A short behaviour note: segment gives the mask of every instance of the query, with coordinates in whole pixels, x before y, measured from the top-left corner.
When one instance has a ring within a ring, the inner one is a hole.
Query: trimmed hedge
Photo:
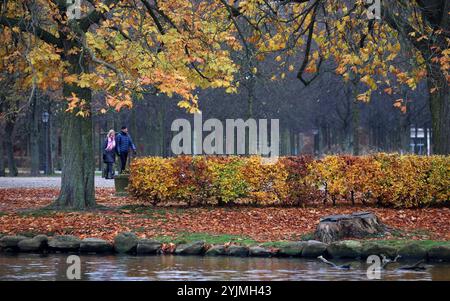
[[[328,156],[316,161],[310,156],[281,157],[275,164],[266,164],[261,157],[253,156],[248,157],[226,156],[183,156],[171,158],[151,157],[135,159],[131,165],[130,183],[128,188],[131,195],[147,202],[166,205],[180,203],[190,205],[223,204],[227,203],[265,205],[306,205],[325,201],[371,204],[388,207],[408,208],[449,204],[450,196],[450,156],[426,156],[387,154],[381,153],[368,156]]]

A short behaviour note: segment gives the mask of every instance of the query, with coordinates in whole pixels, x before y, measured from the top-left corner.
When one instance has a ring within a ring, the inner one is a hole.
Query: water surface
[[[194,280],[232,280],[236,281],[251,280],[368,280],[366,272],[369,265],[362,261],[338,261],[339,264],[349,263],[353,266],[349,271],[335,269],[316,260],[311,260],[296,258],[247,258],[225,257],[173,256],[115,256],[81,255],[81,280]],[[65,263],[68,255],[62,254],[39,255],[35,254],[21,254],[9,255],[1,254],[0,259],[0,280],[67,280],[66,271],[70,264]],[[450,263],[433,263],[426,264],[426,271],[401,271],[395,270],[401,264],[395,263],[381,273],[381,280],[443,280],[450,281]]]

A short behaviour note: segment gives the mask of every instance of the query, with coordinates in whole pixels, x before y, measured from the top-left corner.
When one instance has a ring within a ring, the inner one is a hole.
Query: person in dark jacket
[[[126,126],[122,126],[121,131],[117,136],[116,139],[116,149],[121,161],[120,172],[121,173],[125,170],[128,157],[129,150],[132,149],[134,154],[136,154],[136,148],[132,140],[130,135],[128,134],[128,130]]]
[[[106,165],[105,176],[106,179],[113,179],[113,165],[115,162],[116,142],[115,135],[115,131],[111,129],[108,133],[103,145],[103,160]]]

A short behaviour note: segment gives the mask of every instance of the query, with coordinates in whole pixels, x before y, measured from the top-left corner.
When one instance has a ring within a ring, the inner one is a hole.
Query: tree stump
[[[321,218],[314,235],[316,240],[326,243],[330,243],[345,238],[364,238],[369,236],[382,235],[386,232],[386,226],[379,220],[375,214],[368,212],[358,212],[347,215],[332,215]]]

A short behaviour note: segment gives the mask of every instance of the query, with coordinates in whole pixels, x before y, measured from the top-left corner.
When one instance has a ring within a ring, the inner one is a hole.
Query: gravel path
[[[54,177],[0,177],[0,188],[60,188],[61,178],[56,176]],[[99,176],[95,176],[95,187],[114,187],[114,180],[106,180]]]

